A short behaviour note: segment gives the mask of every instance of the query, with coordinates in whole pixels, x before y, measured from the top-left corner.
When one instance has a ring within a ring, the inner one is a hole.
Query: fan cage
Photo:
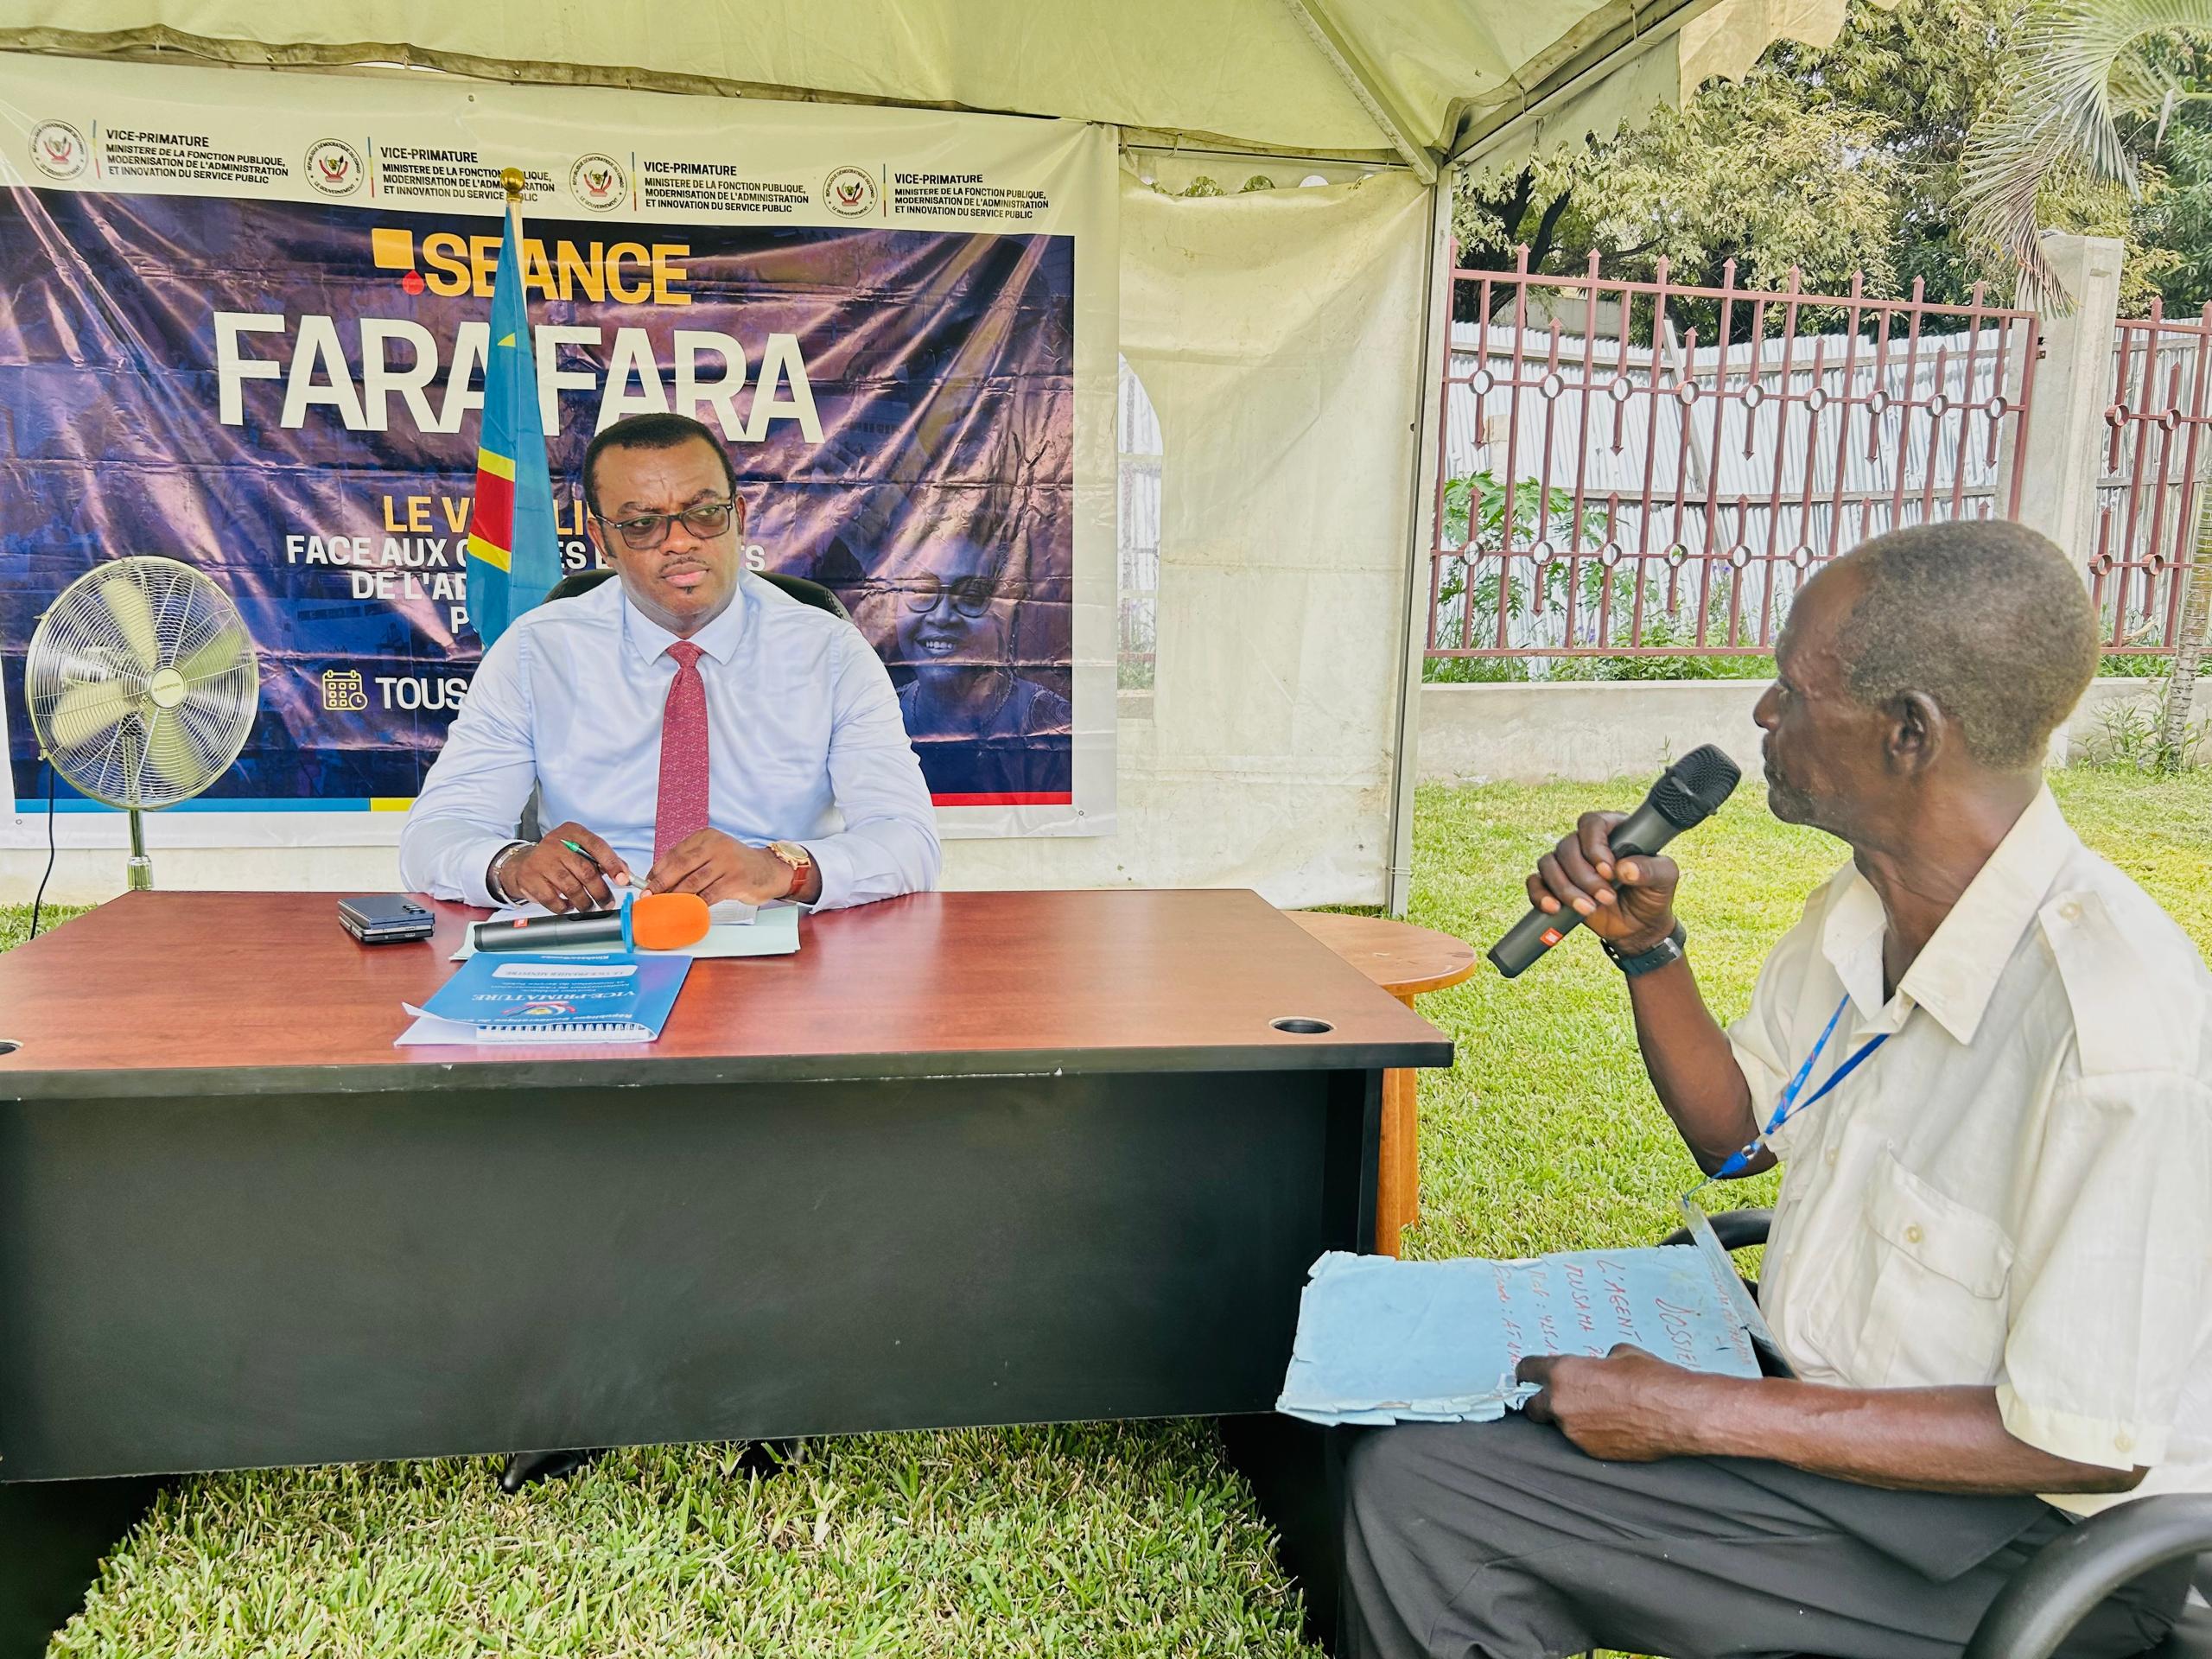
[[[259,667],[251,638],[230,597],[206,574],[178,561],[142,555],[105,563],[71,583],[57,598],[33,634],[26,660],[26,696],[35,736],[57,774],[79,793],[110,805],[151,810],[199,795],[226,770],[245,745],[258,705]]]

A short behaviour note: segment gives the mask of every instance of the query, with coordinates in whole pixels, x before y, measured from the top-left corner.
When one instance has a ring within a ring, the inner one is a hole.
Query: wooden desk
[[[361,948],[339,929],[331,895],[131,893],[0,960],[0,1477],[12,1482],[581,1446],[786,1436],[943,1426],[1266,1411],[1280,1389],[1306,1269],[1324,1249],[1364,1249],[1373,1236],[1382,1071],[1450,1062],[1450,1043],[1253,893],[1231,891],[931,894],[805,918],[798,957],[696,963],[662,1041],[649,1047],[394,1049],[404,1014],[445,979],[466,911],[444,906],[435,944]],[[1273,1028],[1286,1015],[1328,1022],[1319,1035]]]
[[[1478,959],[1474,947],[1450,934],[1387,918],[1319,912],[1292,912],[1289,918],[1411,1010],[1419,995],[1460,983],[1474,973]],[[1408,1069],[1385,1073],[1379,1146],[1379,1166],[1375,1251],[1397,1256],[1402,1230],[1419,1219],[1418,1114],[1416,1074]]]

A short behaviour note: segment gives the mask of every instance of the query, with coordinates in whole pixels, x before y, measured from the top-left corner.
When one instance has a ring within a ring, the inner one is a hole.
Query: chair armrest
[[[1961,1659],[2048,1659],[2077,1624],[2107,1595],[2161,1565],[2212,1550],[2212,1494],[2172,1494],[2133,1500],[2101,1511],[2045,1546],[2001,1591],[1980,1621]]]
[[[1723,1212],[1712,1217],[1714,1234],[1726,1249],[1732,1250],[1766,1243],[1774,1216],[1770,1208],[1755,1208]],[[1687,1230],[1678,1229],[1661,1242],[1666,1245],[1688,1244],[1692,1240]]]

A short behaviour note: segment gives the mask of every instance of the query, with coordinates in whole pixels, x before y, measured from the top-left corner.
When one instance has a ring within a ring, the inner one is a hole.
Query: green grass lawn
[[[868,1437],[823,1445],[777,1479],[747,1481],[726,1446],[616,1453],[576,1480],[501,1499],[491,1463],[453,1461],[226,1476],[181,1483],[110,1560],[103,1581],[53,1650],[68,1656],[889,1655],[1284,1655],[1300,1652],[1297,1607],[1249,1500],[1204,1424],[1163,1424]],[[1617,975],[1584,940],[1514,984],[1484,972],[1423,1006],[1459,1043],[1459,1065],[1422,1082],[1422,1221],[1408,1236],[1414,1255],[1514,1254],[1658,1236],[1694,1171],[1643,1084]],[[1707,995],[1725,1015],[1743,1007],[1762,953],[1840,855],[1834,842],[1772,822],[1751,787],[1677,849],[1688,873],[1682,905]],[[1419,804],[1414,918],[1486,944],[1525,907],[1520,880],[1535,855],[1589,804],[1630,804],[1637,785],[1424,790]],[[2212,947],[2212,776],[2158,783],[2132,775],[2074,772],[2056,779],[2065,809],[2086,838],[2144,883],[2204,947]],[[25,913],[0,910],[0,942],[21,939]],[[1752,1181],[1741,1201],[1761,1201],[1769,1183]]]
[[[0,906],[0,951],[24,943],[28,936],[32,913],[30,906]],[[83,912],[84,906],[64,906],[48,905],[41,909],[39,924],[41,934],[60,923]]]

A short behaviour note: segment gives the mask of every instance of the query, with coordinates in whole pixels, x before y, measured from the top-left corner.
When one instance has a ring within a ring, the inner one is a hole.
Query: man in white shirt
[[[941,858],[932,806],[887,671],[857,630],[837,616],[799,603],[742,568],[743,505],[726,452],[707,427],[679,415],[645,415],[610,425],[588,448],[582,474],[590,537],[620,580],[524,613],[486,653],[401,834],[401,879],[408,888],[479,905],[535,900],[558,912],[607,905],[616,885],[753,902],[785,899],[830,909],[933,887]],[[518,817],[535,785],[550,830],[534,842],[516,838]]]
[[[887,671],[850,622],[795,601],[742,569],[743,507],[726,452],[707,427],[679,415],[644,415],[608,426],[588,447],[582,472],[591,539],[620,579],[524,613],[490,649],[401,832],[401,880],[410,889],[479,905],[534,900],[562,913],[610,904],[616,885],[758,903],[786,898],[822,909],[853,906],[934,887],[940,863],[933,809]],[[518,1452],[501,1477],[506,1491],[574,1471],[588,1451]],[[541,791],[540,817],[556,824],[534,842],[514,833],[533,785]]]
[[[1817,577],[1797,598],[1758,712],[1771,810],[1839,837],[1853,854],[1764,963],[1749,1014],[1725,1032],[1706,1008],[1682,949],[1671,858],[1611,855],[1612,815],[1587,815],[1529,879],[1532,902],[1576,912],[1627,974],[1639,1041],[1658,1097],[1707,1173],[1759,1141],[1748,1173],[1788,1160],[1758,1299],[1796,1377],[1737,1379],[1694,1374],[1644,1353],[1525,1361],[1522,1375],[1545,1386],[1525,1415],[1485,1425],[1405,1425],[1370,1433],[1351,1451],[1346,1474],[1347,1646],[1352,1653],[1528,1659],[1601,1647],[1677,1656],[1798,1653],[1869,1659],[1956,1654],[2007,1577],[2077,1516],[2141,1492],[2212,1491],[2212,983],[2195,947],[2135,884],[2075,838],[2040,778],[2048,741],[2095,671],[2098,621],[2077,574],[2052,544],[2017,524],[1923,526],[1873,540]],[[2117,1656],[2152,1647],[2178,1611],[2188,1570],[2177,1563],[2108,1600],[2060,1651]]]

